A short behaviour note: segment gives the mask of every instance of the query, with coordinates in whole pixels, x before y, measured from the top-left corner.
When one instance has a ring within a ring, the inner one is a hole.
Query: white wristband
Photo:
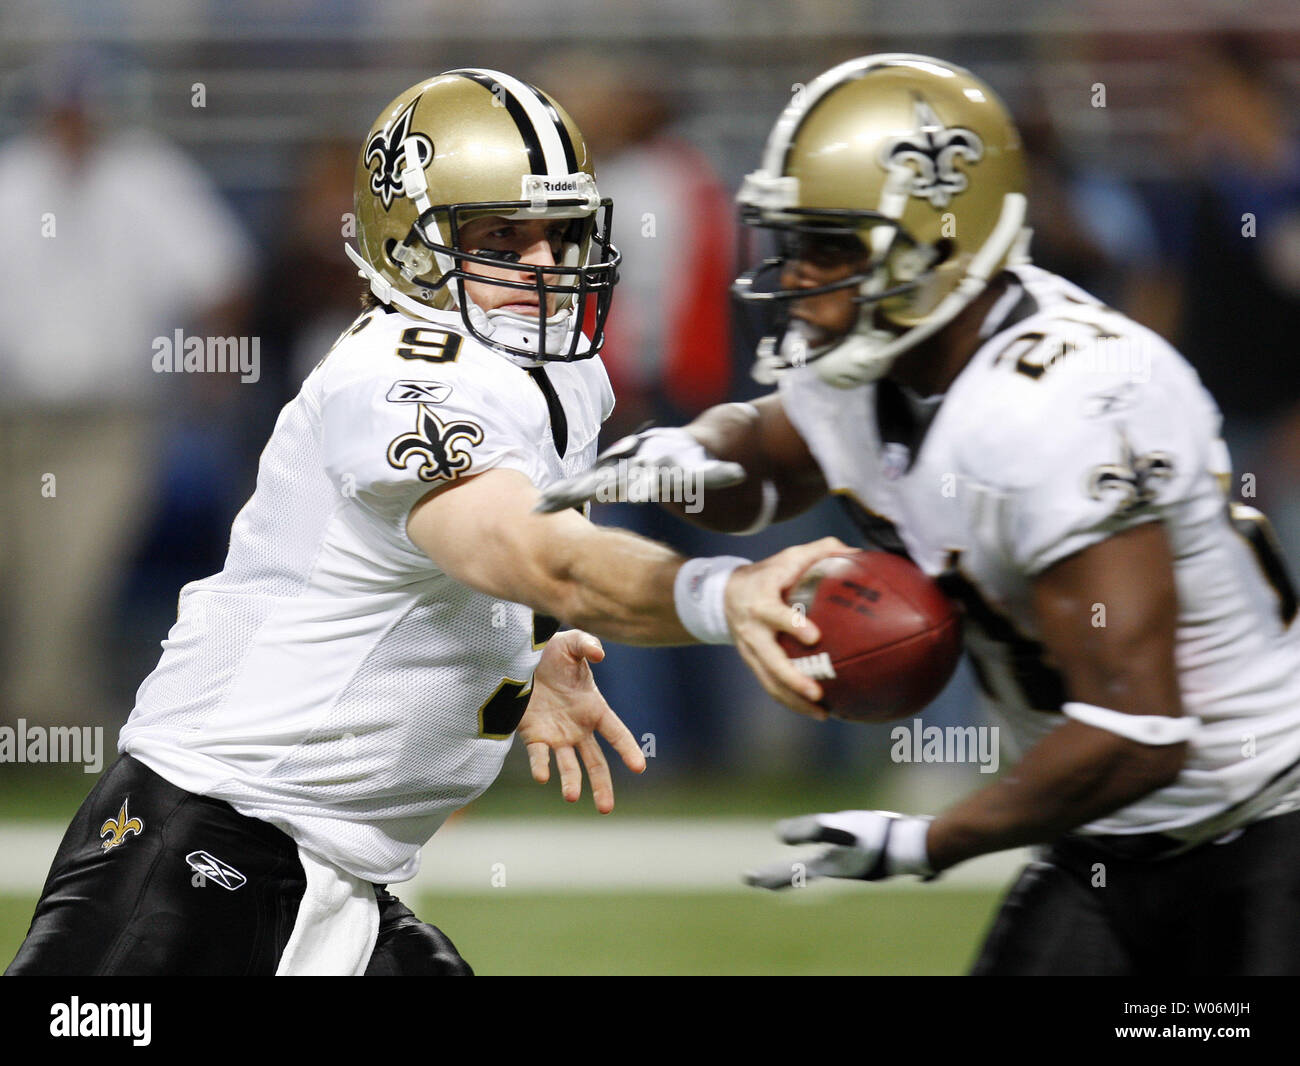
[[[1129,714],[1078,702],[1066,702],[1060,710],[1068,717],[1086,724],[1147,745],[1160,746],[1180,743],[1190,738],[1196,731],[1199,725],[1199,719],[1189,716],[1175,718],[1159,715],[1143,715]]]
[[[727,556],[691,558],[679,570],[674,583],[674,599],[678,617],[687,631],[704,643],[724,644],[733,643],[725,615],[725,588],[732,572],[737,568],[752,563],[749,559]]]
[[[933,874],[928,855],[926,840],[932,818],[924,816],[894,818],[888,841],[886,860],[887,875],[914,874],[928,877]]]

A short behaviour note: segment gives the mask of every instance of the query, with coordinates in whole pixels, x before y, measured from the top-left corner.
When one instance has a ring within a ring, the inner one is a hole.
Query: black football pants
[[[1254,823],[1222,843],[1207,843],[1181,855],[1163,859],[1119,858],[1104,846],[1080,837],[1066,838],[1049,849],[1043,859],[1028,866],[1008,895],[972,971],[976,975],[1116,975],[1155,976],[1300,974],[1300,811]]]
[[[173,785],[130,756],[123,756],[105,773],[76,814],[56,854],[26,938],[6,975],[273,975],[292,932],[306,883],[293,839],[270,824],[242,816],[224,802],[190,793]],[[448,938],[433,926],[424,923],[381,886],[375,886],[381,926],[366,975],[468,975],[472,972]]]

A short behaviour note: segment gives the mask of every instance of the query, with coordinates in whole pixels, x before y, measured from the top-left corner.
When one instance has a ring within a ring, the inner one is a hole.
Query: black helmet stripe
[[[564,151],[566,168],[566,173],[575,173],[578,168],[574,147],[568,130],[552,102],[539,90],[534,85],[527,86],[537,98],[545,109],[549,118],[553,121]]]
[[[509,115],[515,123],[528,153],[530,172],[536,174],[546,173],[545,156],[536,131],[522,104],[500,81],[484,71],[467,69],[448,72],[460,75],[478,83],[502,100]]]
[[[486,69],[464,68],[447,72],[465,77],[481,85],[499,99],[516,126],[528,153],[530,172],[535,174],[566,175],[576,169],[572,143],[555,109],[529,85],[502,73]]]

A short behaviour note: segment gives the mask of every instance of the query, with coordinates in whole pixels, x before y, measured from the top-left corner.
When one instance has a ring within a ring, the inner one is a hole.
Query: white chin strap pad
[[[571,340],[571,313],[563,309],[542,322],[537,317],[499,309],[484,312],[475,302],[469,301],[467,313],[475,329],[484,336],[529,352],[538,352],[541,328],[545,329],[547,352],[553,355],[566,349]],[[522,356],[512,356],[513,360],[523,360]]]
[[[1072,719],[1149,746],[1164,746],[1183,742],[1191,738],[1199,727],[1199,720],[1193,717],[1172,718],[1160,715],[1138,715],[1125,713],[1077,702],[1066,702],[1061,709],[1063,714]]]

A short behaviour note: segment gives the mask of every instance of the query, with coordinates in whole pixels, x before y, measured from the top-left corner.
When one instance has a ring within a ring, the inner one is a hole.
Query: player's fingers
[[[643,440],[639,434],[633,433],[619,439],[598,455],[596,462],[597,468],[610,465],[621,458],[628,458],[637,453],[642,446]]]
[[[544,784],[549,781],[550,771],[550,748],[543,742],[534,742],[527,745],[527,750],[532,777],[537,783]]]
[[[542,513],[553,513],[579,505],[596,495],[602,484],[599,466],[584,474],[555,483],[543,490],[533,511]]]
[[[785,580],[783,587],[787,587],[809,567],[825,558],[838,554],[848,553],[854,550],[834,536],[821,538],[816,541],[787,548],[771,558],[774,572],[780,574]]]
[[[765,624],[772,630],[785,633],[808,645],[814,644],[821,639],[821,631],[814,622],[807,618],[805,610],[801,607],[787,603],[779,593],[752,613],[754,617]]]
[[[736,645],[737,649],[769,695],[788,708],[800,714],[819,720],[825,720],[828,716],[826,710],[780,682],[773,676],[767,665],[744,640],[738,638]],[[799,675],[802,681],[810,680]]]
[[[772,565],[774,558],[755,565],[751,573],[746,573],[735,593],[735,602],[730,605],[731,614],[741,619],[759,622],[770,630],[787,633],[803,643],[812,644],[821,639],[821,632],[814,622],[808,619],[803,608],[789,603],[785,598],[786,592],[807,567],[797,567],[792,572]]]
[[[802,884],[807,877],[803,862],[797,861],[780,861],[746,872],[743,876],[744,882],[751,886],[776,891],[793,887]]]
[[[857,837],[845,828],[829,824],[821,815],[809,815],[783,820],[777,824],[777,834],[782,841],[788,844],[796,844],[813,842],[843,845],[853,845],[857,843]]]
[[[814,705],[823,698],[823,691],[817,682],[796,669],[776,640],[767,632],[758,627],[747,634],[750,649],[764,666],[768,674],[785,689]]]
[[[742,465],[737,463],[718,460],[708,462],[700,467],[697,472],[701,488],[705,490],[711,490],[729,487],[743,482],[747,476],[745,469]]]
[[[827,849],[806,862],[806,874],[809,879],[825,877],[863,879],[876,863],[879,854],[852,847],[836,846]]]
[[[605,651],[600,641],[594,635],[583,632],[581,636],[581,640],[577,642],[576,649],[581,656],[590,662],[601,662],[605,657]]]
[[[577,664],[581,664],[583,660],[600,661],[604,658],[604,649],[599,639],[592,634],[578,629],[569,629],[555,634],[548,643],[548,647],[553,645]]]
[[[586,497],[575,491],[573,486],[565,484],[550,487],[540,495],[532,510],[537,513],[556,513],[570,508],[583,501]]]
[[[607,741],[629,769],[636,773],[642,773],[646,768],[645,756],[634,736],[622,720],[612,710],[602,718],[598,726],[599,733]]]
[[[614,790],[610,770],[598,743],[593,737],[587,737],[580,744],[578,749],[587,772],[596,808],[601,814],[609,814],[614,808]]]
[[[575,802],[580,798],[582,774],[574,748],[567,746],[555,748],[556,763],[560,772],[562,796],[568,802]]]

